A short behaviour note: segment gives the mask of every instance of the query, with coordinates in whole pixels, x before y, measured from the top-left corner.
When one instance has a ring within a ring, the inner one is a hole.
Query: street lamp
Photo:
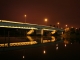
[[[58,23],[58,27],[59,29],[59,24],[60,24],[58,21],[57,25]]]
[[[72,26],[71,28],[73,28]]]
[[[67,29],[67,27],[69,25],[65,25]]]
[[[47,24],[48,19],[46,17],[44,21],[46,22],[46,26]]]
[[[25,19],[25,24],[26,22],[26,15],[24,15]]]
[[[77,27],[76,29],[78,29]]]

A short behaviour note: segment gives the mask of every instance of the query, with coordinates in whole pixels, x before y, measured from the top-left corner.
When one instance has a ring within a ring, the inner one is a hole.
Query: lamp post
[[[70,27],[73,28],[73,27],[74,26]]]
[[[59,24],[60,24],[58,21],[57,25],[58,23],[58,27],[59,29]]]
[[[67,27],[69,25],[65,25],[67,29]]]
[[[46,22],[46,26],[47,24],[48,19],[46,17],[44,21]]]
[[[77,27],[76,29],[78,29]]]
[[[25,19],[25,24],[26,22],[26,15],[24,15]]]

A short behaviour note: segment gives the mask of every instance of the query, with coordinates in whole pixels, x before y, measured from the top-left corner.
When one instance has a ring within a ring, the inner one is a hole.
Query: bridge
[[[27,23],[17,22],[4,20],[0,20],[0,28],[7,28],[5,29],[9,28],[10,30],[10,28],[17,29],[25,30],[29,30],[26,34],[30,35],[31,34],[36,30],[36,32],[39,32],[36,34],[40,34],[43,35],[44,31],[49,31],[53,34],[58,31],[61,32],[63,32],[63,29],[58,28],[50,26],[43,25],[33,24]]]

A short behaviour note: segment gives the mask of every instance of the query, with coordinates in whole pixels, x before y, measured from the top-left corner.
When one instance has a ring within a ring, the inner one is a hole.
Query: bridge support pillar
[[[42,36],[44,34],[43,29],[39,30],[36,30],[36,35],[38,35]]]

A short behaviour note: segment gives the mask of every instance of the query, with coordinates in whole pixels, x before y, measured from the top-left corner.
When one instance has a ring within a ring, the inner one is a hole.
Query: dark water
[[[30,36],[25,37],[27,38],[21,37],[0,37],[0,60],[62,60],[60,59],[65,60],[80,60],[80,39],[64,39],[60,37],[49,36],[47,37],[48,36],[44,37],[36,36],[37,37]]]

